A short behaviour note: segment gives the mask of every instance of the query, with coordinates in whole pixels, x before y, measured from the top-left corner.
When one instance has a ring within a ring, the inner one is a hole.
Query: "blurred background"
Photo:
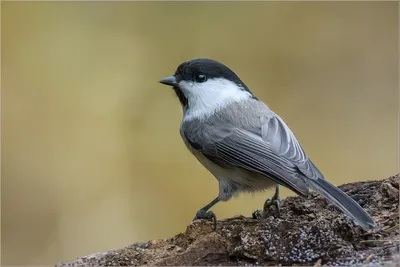
[[[56,2],[2,2],[1,26],[2,84],[2,264],[50,264],[151,239],[166,238],[185,230],[198,209],[218,195],[217,182],[186,149],[179,134],[179,126],[182,115],[179,101],[171,89],[158,83],[159,79],[172,74],[180,62],[197,57],[208,57],[221,61],[234,70],[256,95],[280,115],[294,132],[309,155],[329,180],[337,185],[354,181],[382,179],[397,173],[398,48],[398,3],[394,2],[303,2]],[[243,196],[225,203],[219,203],[213,210],[219,218],[242,214],[248,216],[256,209],[261,209],[264,202],[274,191]],[[294,195],[287,190],[283,190],[283,196]]]

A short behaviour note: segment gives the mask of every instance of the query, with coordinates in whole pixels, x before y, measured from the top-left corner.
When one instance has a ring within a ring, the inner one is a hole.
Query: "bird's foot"
[[[271,206],[275,206],[277,211],[277,216],[279,219],[280,215],[280,200],[279,195],[275,195],[271,198],[268,198],[265,203],[263,208],[264,214],[265,215],[267,214],[271,207]]]
[[[198,219],[201,220],[201,219],[212,220],[213,222],[213,229],[216,230],[217,223],[217,219],[215,214],[211,211],[206,211],[201,209],[197,212],[195,217],[194,217],[193,221]]]

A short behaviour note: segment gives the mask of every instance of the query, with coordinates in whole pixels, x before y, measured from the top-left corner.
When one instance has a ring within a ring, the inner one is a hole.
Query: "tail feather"
[[[328,182],[324,179],[318,178],[316,179],[307,179],[312,189],[313,189],[319,192],[340,209],[347,215],[355,220],[361,227],[366,229],[375,227],[377,225],[374,221],[360,205],[341,190]]]

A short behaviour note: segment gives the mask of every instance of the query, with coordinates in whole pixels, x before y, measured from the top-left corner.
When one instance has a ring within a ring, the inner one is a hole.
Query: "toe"
[[[211,211],[210,210],[207,214],[208,219],[212,219],[213,223],[213,229],[216,230],[217,224],[217,219],[215,214]]]
[[[266,211],[267,211],[272,204],[272,200],[273,199],[269,198],[265,201],[263,210]]]
[[[274,203],[274,204],[276,208],[278,217],[280,217],[280,201],[279,200],[275,200]]]
[[[193,221],[198,219],[202,219],[204,217],[205,213],[203,210],[199,210],[196,214],[193,220]]]

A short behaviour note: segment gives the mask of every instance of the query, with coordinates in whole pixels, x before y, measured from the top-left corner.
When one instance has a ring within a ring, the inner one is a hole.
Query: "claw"
[[[212,219],[213,221],[213,225],[214,225],[213,229],[216,230],[217,220],[216,215],[211,211],[207,211],[213,206],[220,201],[218,197],[216,198],[208,204],[199,210],[193,220],[200,219]]]

